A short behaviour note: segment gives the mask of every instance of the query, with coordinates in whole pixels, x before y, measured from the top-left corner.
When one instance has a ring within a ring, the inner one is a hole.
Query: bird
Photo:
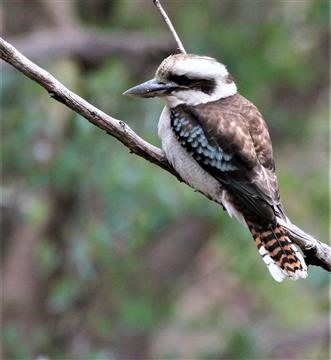
[[[303,256],[291,241],[288,232],[281,224],[288,221],[281,203],[273,156],[272,144],[267,125],[256,106],[239,93],[233,76],[229,72],[226,66],[212,57],[181,53],[176,53],[165,58],[157,69],[154,78],[125,91],[123,95],[147,98],[157,97],[164,99],[166,104],[161,114],[158,125],[158,134],[161,140],[162,147],[169,162],[185,182],[193,188],[220,204],[229,215],[234,217],[250,231],[258,250],[272,277],[279,283],[286,278],[294,280],[307,277],[307,268]]]

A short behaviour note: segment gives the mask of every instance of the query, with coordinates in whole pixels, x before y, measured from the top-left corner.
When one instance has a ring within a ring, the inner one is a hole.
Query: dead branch
[[[89,122],[98,127],[117,139],[127,147],[129,151],[145,159],[167,171],[176,177],[179,181],[183,181],[167,160],[163,151],[147,142],[136,134],[124,121],[116,119],[106,114],[69,90],[50,74],[28,59],[7,42],[0,38],[0,57],[15,68],[40,85],[48,92],[51,97],[65,105],[88,120]],[[301,230],[295,227],[294,231],[291,226],[288,228],[292,240],[298,245],[306,256],[309,264],[317,265],[329,271],[331,270],[331,248],[327,245],[306,234]],[[284,222],[283,226],[287,228],[287,224]]]
[[[170,19],[165,11],[162,6],[159,0],[153,0],[153,2],[156,7],[160,13],[164,21],[172,34],[173,35],[176,42],[179,50],[183,53],[186,54],[185,48],[184,47],[173,25]]]

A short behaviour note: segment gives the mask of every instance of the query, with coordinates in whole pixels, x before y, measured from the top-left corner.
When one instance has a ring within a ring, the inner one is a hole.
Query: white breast
[[[241,213],[238,212],[228,200],[227,190],[223,189],[219,181],[218,181],[202,168],[187,152],[181,145],[176,138],[173,131],[170,126],[170,114],[167,105],[162,111],[158,125],[158,134],[162,142],[162,147],[170,163],[184,180],[194,188],[225,207],[230,216],[234,215],[242,224],[247,225]]]
[[[187,152],[180,144],[176,138],[170,126],[170,114],[167,106],[163,109],[158,126],[158,134],[162,142],[162,146],[169,161],[182,178],[190,184],[195,189],[202,192],[216,201],[220,201],[221,197],[221,186],[219,182],[205,171]]]

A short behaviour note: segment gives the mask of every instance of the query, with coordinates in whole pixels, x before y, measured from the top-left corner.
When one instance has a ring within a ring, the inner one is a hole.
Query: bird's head
[[[190,54],[177,54],[167,57],[158,68],[153,79],[138,85],[127,90],[123,95],[142,97],[164,97],[170,107],[174,107],[180,104],[192,105],[196,105],[213,101],[233,95],[237,92],[237,88],[232,77],[229,73],[224,65],[209,57],[201,56]]]

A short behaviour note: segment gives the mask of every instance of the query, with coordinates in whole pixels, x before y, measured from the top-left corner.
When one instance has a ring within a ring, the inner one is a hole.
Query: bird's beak
[[[164,96],[168,94],[178,86],[177,84],[171,82],[167,82],[167,83],[159,81],[155,79],[152,79],[129,89],[122,94],[128,96],[144,97],[142,98],[157,97]]]

